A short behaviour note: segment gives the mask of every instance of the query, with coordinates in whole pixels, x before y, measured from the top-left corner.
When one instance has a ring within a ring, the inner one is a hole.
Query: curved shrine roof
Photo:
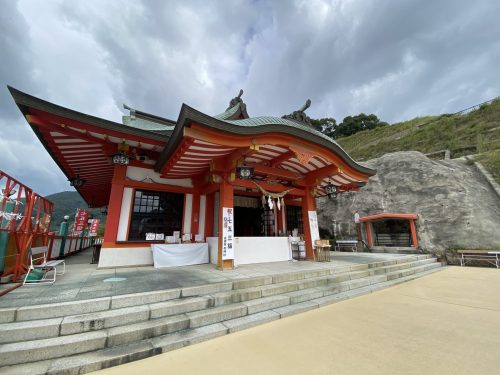
[[[86,184],[76,189],[89,205],[103,206],[108,203],[113,172],[111,157],[121,146],[125,145],[132,159],[131,164],[143,168],[154,168],[162,177],[177,178],[193,177],[207,173],[214,160],[224,161],[228,159],[236,162],[241,155],[258,170],[261,177],[287,186],[295,180],[310,184],[313,180],[322,196],[325,192],[324,187],[331,182],[342,191],[360,188],[375,171],[357,163],[333,140],[313,128],[304,112],[310,104],[310,101],[301,109],[284,118],[265,116],[249,118],[245,104],[241,98],[242,93],[231,101],[228,109],[219,115],[211,116],[183,104],[177,122],[128,107],[130,116],[123,116],[123,124],[78,112],[43,100],[9,87],[13,98],[35,133],[54,160],[68,178],[79,176],[86,179]],[[196,132],[216,134],[213,138],[196,138]],[[223,137],[232,139],[233,143],[224,143]],[[249,151],[255,144],[258,140],[260,148],[256,147]]]
[[[362,173],[370,176],[376,174],[375,170],[366,167],[354,161],[341,146],[332,139],[309,126],[293,120],[283,118],[268,116],[250,118],[235,120],[227,120],[221,119],[222,114],[215,117],[210,116],[199,111],[183,103],[178,121],[169,141],[162,152],[155,168],[158,172],[160,170],[179,144],[183,136],[182,128],[189,127],[191,123],[195,123],[212,128],[235,134],[244,135],[255,135],[276,132],[295,136],[328,149],[339,155],[349,166]]]

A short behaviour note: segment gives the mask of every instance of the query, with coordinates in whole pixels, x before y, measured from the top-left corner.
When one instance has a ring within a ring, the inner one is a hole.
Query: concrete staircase
[[[381,289],[439,270],[442,265],[429,255],[413,255],[376,263],[347,266],[341,269],[321,269],[243,279],[234,281],[129,295],[123,295],[73,302],[0,309],[0,367],[0,374],[30,375],[45,374],[81,374],[141,359],[180,348],[216,337]]]
[[[415,248],[411,247],[405,247],[385,246],[374,246],[370,248],[370,252],[375,253],[384,253],[403,254],[414,254],[416,253]]]

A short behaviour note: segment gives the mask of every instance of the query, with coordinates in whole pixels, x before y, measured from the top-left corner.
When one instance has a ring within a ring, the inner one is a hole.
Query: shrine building
[[[360,189],[376,171],[356,163],[337,143],[314,128],[305,112],[311,101],[300,109],[282,117],[249,117],[241,90],[224,112],[212,117],[183,103],[177,120],[168,119],[125,106],[129,113],[118,123],[78,112],[43,100],[9,87],[14,100],[44,147],[90,207],[107,207],[107,221],[98,268],[128,266],[155,265],[154,245],[167,245],[167,252],[161,256],[173,265],[212,263],[223,269],[243,264],[291,260],[289,235],[304,236],[307,257],[312,259],[314,240],[319,239],[315,198],[328,195],[334,198],[337,194]],[[197,243],[206,245],[192,253],[189,246]],[[173,252],[168,252],[169,243]]]

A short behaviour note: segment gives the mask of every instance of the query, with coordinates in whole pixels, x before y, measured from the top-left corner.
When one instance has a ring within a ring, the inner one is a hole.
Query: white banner
[[[192,243],[190,244],[155,244],[151,245],[153,255],[154,267],[157,268],[190,265],[209,263],[208,244],[204,243]]]
[[[234,259],[234,222],[233,218],[234,214],[234,209],[232,208],[223,207],[223,222],[222,245],[222,260],[229,259]]]
[[[310,227],[312,244],[314,244],[314,241],[320,239],[319,230],[318,224],[317,213],[316,211],[308,211],[309,225]]]

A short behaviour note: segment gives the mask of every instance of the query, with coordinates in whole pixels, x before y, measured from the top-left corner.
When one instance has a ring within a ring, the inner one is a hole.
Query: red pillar
[[[119,166],[115,165],[109,202],[108,205],[108,211],[104,236],[104,240],[101,248],[113,247],[116,241],[119,223],[122,202],[124,187],[124,181],[126,174],[126,166]]]
[[[418,240],[417,236],[415,223],[413,219],[410,219],[409,221],[411,234],[412,242],[413,247],[416,249],[418,248]]]
[[[370,248],[373,247],[373,242],[371,228],[371,223],[367,221],[366,223],[365,221],[365,228],[367,237],[367,241],[368,245]]]
[[[306,187],[305,192],[306,193],[302,198],[302,211],[304,231],[304,237],[306,248],[306,257],[310,259],[313,258],[313,246],[309,221],[309,216],[308,211],[316,211],[316,204],[315,200],[314,191],[312,187]]]
[[[234,266],[234,260],[230,259],[222,260],[223,224],[223,208],[233,208],[233,186],[227,182],[227,178],[225,175],[223,180],[220,184],[219,197],[219,220],[218,227],[219,225],[218,234],[218,260],[217,264],[220,269],[232,269]]]

